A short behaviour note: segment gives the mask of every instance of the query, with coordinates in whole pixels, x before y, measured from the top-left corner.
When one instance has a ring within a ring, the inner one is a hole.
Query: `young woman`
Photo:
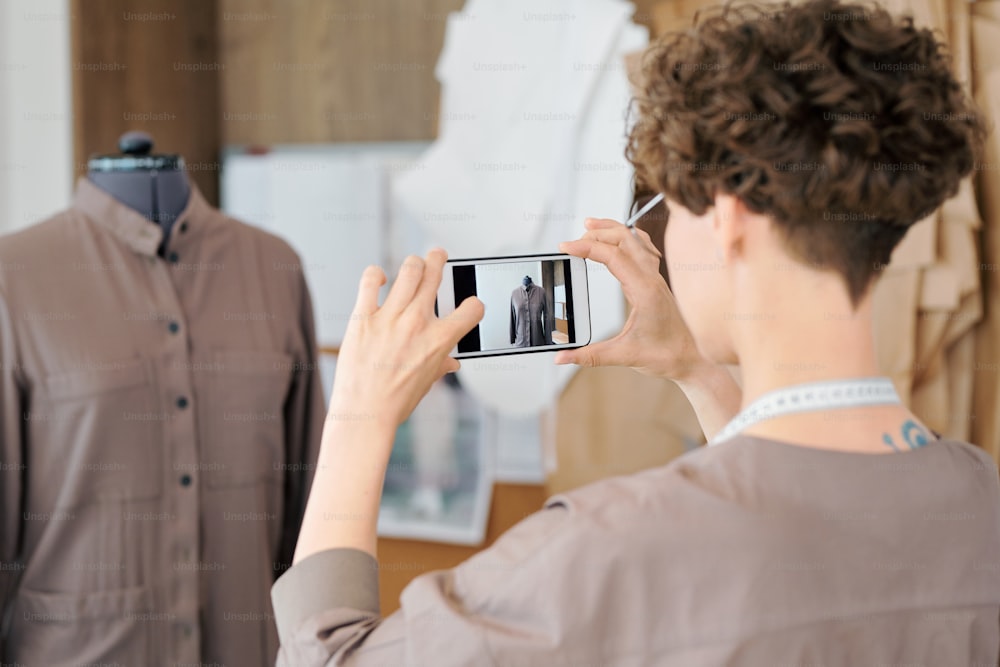
[[[811,665],[996,665],[1000,648],[1000,490],[993,460],[968,443],[940,439],[901,403],[876,363],[871,322],[872,286],[908,227],[939,206],[970,171],[984,128],[949,71],[947,57],[933,35],[871,6],[821,1],[761,9],[731,7],[652,47],[646,55],[628,153],[642,182],[666,195],[670,217],[663,240],[673,294],[658,274],[658,257],[649,237],[609,220],[588,220],[583,238],[563,244],[562,250],[606,265],[619,281],[633,309],[622,333],[614,339],[557,355],[557,363],[624,365],[671,379],[683,388],[695,407],[711,445],[660,468],[611,479],[555,497],[491,547],[454,569],[420,576],[403,593],[400,611],[383,620],[378,613],[376,527],[380,490],[396,428],[439,377],[460,367],[447,353],[483,315],[483,304],[470,298],[448,320],[435,319],[433,307],[446,253],[407,258],[382,307],[376,303],[384,272],[371,267],[362,276],[355,314],[343,345],[317,472],[298,543],[295,564],[273,587],[284,665]],[[741,388],[721,366],[740,366]]]

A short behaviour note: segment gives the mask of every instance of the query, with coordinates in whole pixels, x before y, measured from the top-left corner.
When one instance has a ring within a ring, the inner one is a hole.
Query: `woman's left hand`
[[[380,426],[393,430],[407,418],[432,385],[446,373],[458,370],[459,362],[448,355],[461,338],[481,321],[485,308],[477,297],[466,298],[448,317],[438,318],[435,314],[435,303],[447,255],[444,250],[435,247],[424,259],[412,255],[405,259],[383,305],[377,306],[379,288],[386,283],[386,275],[378,266],[369,266],[362,275],[355,307],[339,354],[328,419],[335,421],[374,421]]]

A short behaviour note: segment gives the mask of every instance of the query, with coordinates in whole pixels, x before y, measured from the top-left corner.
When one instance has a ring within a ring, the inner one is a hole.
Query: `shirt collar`
[[[148,219],[140,213],[116,200],[85,177],[78,180],[73,202],[73,207],[95,222],[102,225],[135,251],[148,256],[155,257],[163,235],[162,228]],[[186,223],[190,231],[188,235],[211,215],[212,207],[207,203],[194,183],[190,181],[190,196],[186,206],[171,229],[171,236],[174,236],[182,223]]]

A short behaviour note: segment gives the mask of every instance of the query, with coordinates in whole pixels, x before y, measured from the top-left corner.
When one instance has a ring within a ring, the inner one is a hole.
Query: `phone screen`
[[[470,296],[476,296],[485,304],[485,313],[481,322],[457,343],[458,354],[521,351],[579,345],[574,310],[573,275],[569,258],[452,264],[454,303],[458,304]]]

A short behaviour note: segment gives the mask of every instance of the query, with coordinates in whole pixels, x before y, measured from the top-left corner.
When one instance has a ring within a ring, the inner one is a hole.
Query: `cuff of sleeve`
[[[370,553],[352,548],[335,548],[316,553],[295,564],[280,577],[272,587],[271,594],[276,623],[281,643],[285,645],[291,644],[291,637],[306,619],[319,612],[337,608],[347,608],[380,614],[377,560]]]

